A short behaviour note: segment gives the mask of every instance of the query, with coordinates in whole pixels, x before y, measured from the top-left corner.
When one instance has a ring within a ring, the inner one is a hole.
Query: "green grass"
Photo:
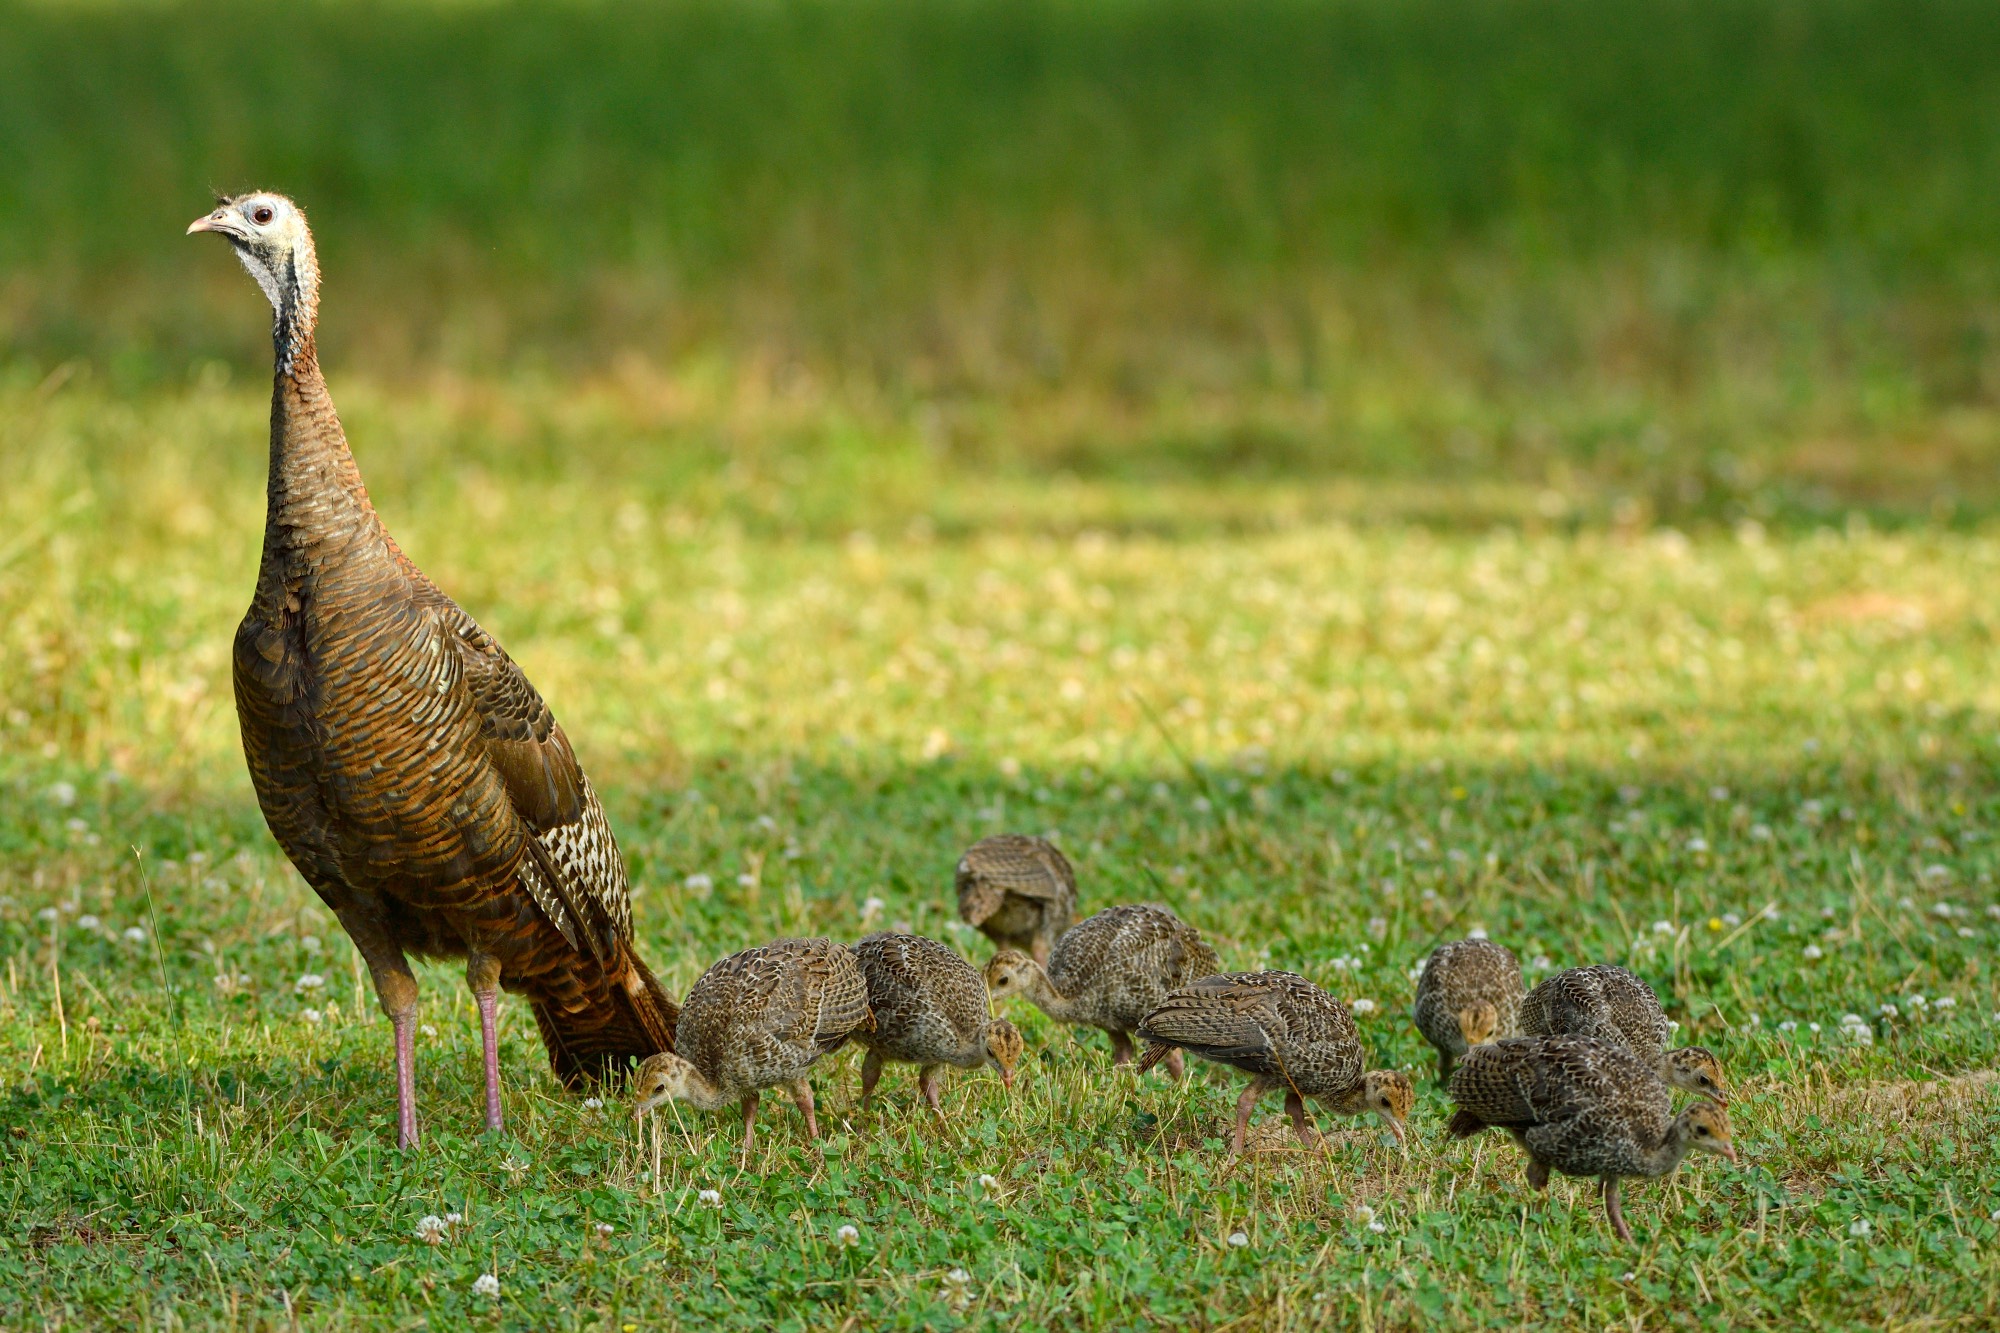
[[[1992,328],[2000,212],[2000,18],[1976,3],[1440,0],[709,3],[659,5],[210,6],[0,3],[0,1172],[0,1324],[25,1327],[1076,1327],[1986,1327],[2000,1321],[1997,823],[2000,407]],[[852,1054],[824,1063],[820,1150],[774,1098],[748,1164],[728,1119],[680,1110],[647,1133],[554,1087],[525,1014],[505,1006],[509,1136],[480,1138],[476,1026],[460,977],[427,972],[419,1153],[390,1151],[389,1038],[346,941],[262,828],[238,752],[226,651],[259,551],[266,400],[263,307],[216,244],[179,237],[212,185],[288,188],[312,210],[327,270],[325,358],[372,493],[406,550],[510,647],[570,728],[629,855],[643,952],[676,992],[719,955],[780,933],[861,934],[864,905],[951,941],[950,866],[966,841],[1001,828],[1059,832],[1090,904],[1163,897],[1207,931],[1230,966],[1293,966],[1355,1000],[1375,1059],[1419,1073],[1410,1154],[1348,1124],[1324,1157],[1280,1148],[1226,1161],[1234,1083],[1114,1076],[1105,1044],[1020,1013],[1032,1054],[1011,1102],[987,1076],[951,1082],[943,1127],[917,1114],[907,1074],[864,1124]],[[1627,1193],[1637,1247],[1613,1243],[1585,1185],[1530,1200],[1509,1144],[1451,1145],[1408,1009],[1411,965],[1474,925],[1548,965],[1628,960],[1732,1073],[1742,1167],[1707,1159]],[[435,1249],[417,1221],[463,1214]]]
[[[1011,1104],[989,1078],[953,1082],[946,1127],[917,1116],[906,1080],[870,1122],[851,1120],[859,1070],[841,1053],[817,1079],[832,1137],[817,1156],[776,1104],[747,1166],[728,1119],[683,1111],[649,1137],[555,1089],[521,1010],[506,1008],[509,1137],[477,1137],[476,1027],[459,977],[430,972],[420,1088],[427,1144],[408,1159],[389,1150],[388,1036],[344,939],[262,831],[237,753],[224,652],[258,544],[261,394],[214,386],[123,401],[77,385],[7,399],[0,448],[14,482],[0,510],[0,933],[7,1231],[0,1276],[32,1325],[283,1325],[379,1327],[493,1318],[514,1327],[998,1324],[1118,1327],[1163,1320],[1306,1328],[1547,1325],[1976,1326],[1995,1317],[1995,942],[1993,586],[2000,544],[1989,532],[1464,529],[1306,515],[1256,528],[1098,526],[1074,518],[1174,508],[1172,494],[1079,481],[1048,497],[861,445],[719,461],[691,427],[637,425],[644,403],[521,387],[411,398],[335,375],[379,503],[410,551],[507,641],[578,737],[632,861],[643,950],[676,991],[721,953],[788,931],[858,936],[865,901],[982,955],[950,926],[949,866],[965,841],[1000,828],[1059,829],[1092,904],[1163,896],[1208,931],[1230,966],[1288,965],[1379,1006],[1362,1025],[1377,1060],[1419,1069],[1421,1096],[1407,1159],[1360,1131],[1322,1159],[1286,1150],[1224,1160],[1234,1084],[1114,1076],[1104,1044],[1023,1015],[1033,1054]],[[1630,960],[1737,1080],[1742,1169],[1707,1160],[1631,1192],[1638,1248],[1614,1244],[1582,1187],[1531,1205],[1511,1146],[1449,1146],[1407,1008],[1410,968],[1435,941],[1479,925],[1532,960]],[[419,1217],[465,1214],[438,1249],[416,1240]],[[1846,1012],[1873,1024],[1872,1046],[1838,1034]],[[484,1271],[504,1282],[498,1311],[470,1287]]]

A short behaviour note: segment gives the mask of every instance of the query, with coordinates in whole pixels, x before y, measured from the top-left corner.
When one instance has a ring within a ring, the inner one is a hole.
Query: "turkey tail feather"
[[[673,1050],[678,1009],[628,942],[621,945],[609,1006],[568,1013],[552,1003],[533,1004],[535,1020],[557,1078],[567,1087],[617,1080],[634,1063],[656,1053]]]

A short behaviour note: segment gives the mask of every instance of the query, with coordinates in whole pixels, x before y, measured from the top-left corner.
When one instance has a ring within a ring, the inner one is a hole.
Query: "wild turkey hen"
[[[315,330],[320,280],[305,216],[288,198],[259,191],[224,200],[187,230],[222,234],[273,304],[275,360],[265,538],[255,596],[234,640],[233,676],[246,759],[267,823],[290,859],[339,919],[369,967],[379,1002],[395,1028],[398,1144],[415,1145],[414,1044],[418,990],[406,957],[464,957],[481,1017],[488,1129],[502,1125],[495,1018],[498,987],[527,995],[556,1073],[570,1086],[671,1047],[677,1010],[633,949],[626,871],[601,805],[546,704],[500,646],[423,575],[396,546],[371,505],[316,361]]]

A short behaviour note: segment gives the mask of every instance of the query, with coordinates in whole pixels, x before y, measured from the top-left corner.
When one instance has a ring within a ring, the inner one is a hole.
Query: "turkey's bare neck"
[[[282,351],[273,390],[266,526],[260,592],[324,565],[324,557],[359,543],[383,544],[384,534],[346,440],[315,355],[309,329]]]

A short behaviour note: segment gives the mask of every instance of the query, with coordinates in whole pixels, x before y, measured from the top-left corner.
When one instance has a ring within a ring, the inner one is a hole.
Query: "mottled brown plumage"
[[[985,966],[986,987],[998,999],[1021,994],[1057,1021],[1099,1027],[1111,1035],[1116,1065],[1133,1060],[1132,1034],[1141,1020],[1172,991],[1218,971],[1219,962],[1198,931],[1161,904],[1130,904],[1110,907],[1069,928],[1054,945],[1046,970],[1031,957],[1012,949],[999,951]],[[1175,1078],[1182,1072],[1178,1054],[1168,1065]]]
[[[758,1094],[767,1087],[787,1087],[804,1117],[810,1137],[819,1137],[808,1073],[819,1058],[873,1027],[865,981],[853,950],[825,938],[783,939],[734,954],[712,965],[697,981],[681,1007],[675,1051],[648,1057],[635,1076],[636,1117],[675,1097],[709,1111],[741,1106],[746,1153],[752,1147]]]
[[[1689,1151],[1711,1151],[1736,1161],[1727,1111],[1712,1102],[1697,1101],[1675,1118],[1668,1089],[1652,1066],[1621,1044],[1575,1035],[1516,1037],[1470,1050],[1452,1077],[1449,1092],[1459,1108],[1448,1124],[1454,1137],[1469,1137],[1488,1127],[1506,1129],[1529,1156],[1528,1180],[1535,1189],[1545,1189],[1551,1169],[1570,1175],[1599,1177],[1608,1219],[1621,1240],[1633,1238],[1621,1214],[1619,1180],[1628,1176],[1658,1177],[1674,1171]]]
[[[960,916],[1000,946],[1022,950],[1046,967],[1054,941],[1069,929],[1077,906],[1074,870],[1062,852],[1044,838],[1004,833],[980,840],[966,851],[955,868]]]
[[[1485,939],[1466,939],[1442,944],[1429,955],[1418,983],[1412,1014],[1417,1027],[1439,1054],[1439,1083],[1449,1080],[1454,1062],[1473,1046],[1514,1034],[1525,989],[1518,961],[1509,949]]]
[[[1309,1128],[1303,1099],[1316,1098],[1341,1115],[1379,1114],[1400,1143],[1415,1094],[1406,1074],[1390,1070],[1364,1071],[1365,1056],[1354,1021],[1345,1004],[1295,972],[1271,971],[1212,975],[1168,995],[1138,1026],[1137,1033],[1151,1044],[1141,1065],[1144,1069],[1175,1047],[1253,1075],[1251,1083],[1239,1099],[1232,1152],[1244,1152],[1250,1116],[1259,1097],[1269,1090],[1284,1088],[1286,1109],[1299,1140],[1311,1146],[1317,1134]]]
[[[1523,1035],[1569,1034],[1586,1036],[1626,1047],[1649,1064],[1672,1086],[1726,1104],[1728,1097],[1719,1060],[1706,1048],[1695,1046],[1673,1049],[1666,1047],[1673,1030],[1652,987],[1627,969],[1612,964],[1599,964],[1562,971],[1539,984],[1522,1000],[1518,1030]]]
[[[987,992],[979,972],[943,943],[914,935],[878,932],[859,941],[854,950],[867,987],[869,1005],[875,1020],[874,1031],[858,1033],[855,1040],[868,1051],[862,1068],[864,1110],[887,1062],[917,1063],[919,1089],[931,1110],[941,1116],[940,1087],[943,1066],[993,1068],[1010,1090],[1023,1048],[1022,1036],[1010,1021],[989,1016]]]
[[[256,591],[235,638],[233,676],[245,755],[265,819],[289,858],[341,921],[366,962],[396,1035],[399,1142],[415,1143],[414,1042],[417,988],[406,957],[463,957],[481,1011],[489,1128],[500,1126],[495,994],[500,987],[527,995],[557,1074],[571,1084],[672,1046],[674,1009],[633,949],[625,868],[599,802],[547,705],[499,645],[412,565],[389,536],[369,500],[317,363],[314,337],[319,281],[311,238],[301,211],[279,195],[256,193],[225,200],[189,229],[224,234],[274,306],[275,371],[264,543]]]

